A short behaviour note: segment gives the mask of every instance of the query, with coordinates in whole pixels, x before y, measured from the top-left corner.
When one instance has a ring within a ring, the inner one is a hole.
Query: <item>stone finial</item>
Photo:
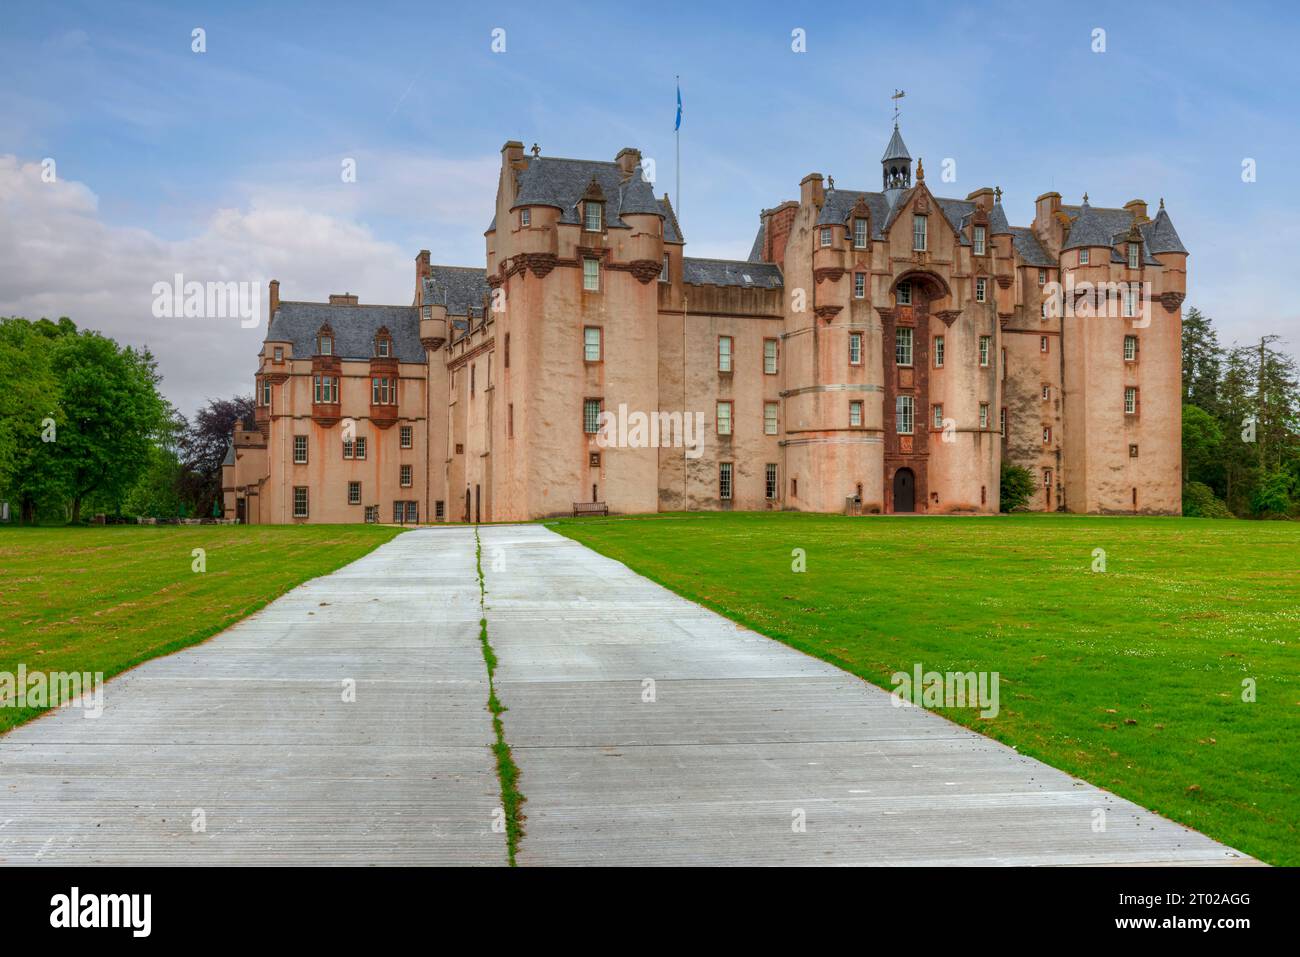
[[[995,202],[1000,203],[1002,196],[1002,191],[999,185],[994,190],[995,198]]]
[[[1165,203],[1163,197],[1161,197],[1159,201],[1159,207],[1162,211],[1165,207]]]
[[[922,159],[918,157],[916,175],[917,182],[920,183],[924,181],[924,172]]]
[[[1083,195],[1083,203],[1086,204],[1089,202],[1089,197],[1087,192],[1086,191]]]

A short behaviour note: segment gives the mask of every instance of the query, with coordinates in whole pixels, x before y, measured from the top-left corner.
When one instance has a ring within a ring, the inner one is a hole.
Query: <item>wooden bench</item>
[[[575,502],[573,505],[573,517],[579,517],[585,515],[596,515],[609,516],[608,507],[607,503],[601,502]]]

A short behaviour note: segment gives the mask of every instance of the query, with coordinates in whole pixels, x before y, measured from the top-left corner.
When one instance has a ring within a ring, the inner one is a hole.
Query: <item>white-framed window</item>
[[[325,356],[332,355],[332,350],[333,338],[329,335],[319,335],[318,346],[319,354]]]
[[[599,431],[600,417],[602,409],[602,400],[597,398],[584,399],[583,414],[583,429],[586,434],[595,434]]]
[[[999,430],[1005,437],[1006,433],[1006,407],[1004,406],[999,409]]]
[[[986,227],[982,225],[976,225],[973,229],[973,249],[975,255],[985,255],[986,251]]]
[[[728,373],[732,371],[732,355],[733,340],[731,336],[719,336],[717,353],[718,359],[718,371]]]
[[[588,326],[584,328],[584,361],[589,362],[602,362],[602,331],[600,327]]]
[[[775,339],[764,339],[763,346],[763,368],[764,374],[771,375],[777,374],[778,370],[778,341]]]
[[[350,481],[348,484],[348,505],[361,505],[361,483],[358,481]]]
[[[1133,361],[1137,359],[1138,345],[1138,337],[1134,335],[1127,335],[1124,337],[1123,350],[1123,357],[1125,361]]]
[[[1045,285],[1047,281],[1047,270],[1039,268],[1038,273],[1038,285]]]
[[[272,384],[270,380],[264,380],[262,384],[262,405],[269,407],[272,403]]]
[[[1045,354],[1050,352],[1050,337],[1044,335],[1040,337],[1040,352]]]
[[[1126,415],[1134,415],[1137,413],[1138,401],[1138,391],[1136,387],[1126,387],[1124,393],[1124,410]]]
[[[294,487],[293,492],[293,518],[307,518],[309,514],[309,508],[308,487]]]
[[[1080,266],[1089,264],[1090,254],[1090,250],[1086,248],[1079,249],[1078,261]]]
[[[400,486],[405,487],[410,487],[413,483],[413,470],[411,464],[401,464],[399,471]]]
[[[354,445],[354,459],[362,460],[366,459],[367,441],[365,437],[356,437]]]
[[[1123,312],[1123,317],[1134,317],[1136,313],[1137,290],[1129,286],[1124,289],[1122,294]]]
[[[375,343],[377,356],[383,358],[389,357],[391,349],[391,340],[385,337],[381,337],[376,339]]]
[[[828,226],[822,226],[819,232],[820,238],[820,245],[823,247],[830,247],[832,244],[832,229]]]
[[[979,403],[979,428],[982,430],[989,428],[989,403]]]
[[[849,404],[849,423],[850,427],[861,427],[863,423],[863,404],[862,400],[851,400]]]
[[[659,279],[662,282],[666,283],[670,281],[670,255],[666,253],[663,256],[661,271]]]
[[[943,408],[942,404],[935,404],[933,407],[933,429],[936,431],[942,431],[943,427]]]
[[[858,332],[851,332],[849,335],[849,361],[851,365],[860,365],[862,361],[862,333]]]
[[[732,435],[732,423],[733,403],[730,401],[718,401],[716,404],[716,429],[718,435]]]
[[[525,228],[530,227],[531,223],[531,209],[525,208],[520,211],[520,225]]]
[[[853,296],[857,299],[865,299],[865,289],[866,277],[865,273],[857,272],[854,276]]]
[[[406,425],[400,427],[399,432],[399,446],[404,449],[409,449],[413,447],[413,427]]]
[[[1051,445],[1052,430],[1050,426],[1045,426],[1042,430],[1042,440],[1044,445]]]
[[[985,335],[979,336],[979,365],[982,367],[988,367],[990,363],[991,336]]]
[[[914,251],[925,251],[927,248],[927,217],[916,213],[913,217],[913,247]]]
[[[388,377],[372,377],[372,405],[392,405],[397,404],[397,379]],[[473,392],[474,370],[471,365],[471,395]]]
[[[910,395],[897,395],[896,400],[896,432],[901,435],[912,435],[914,428],[914,398]]]
[[[586,201],[584,205],[584,230],[590,232],[601,232],[603,227],[603,204],[595,201]]]
[[[987,290],[987,279],[984,277],[977,277],[975,284],[975,296],[976,302],[982,303],[986,302]]]
[[[284,351],[282,347],[276,347],[273,354],[274,362],[278,363],[282,363],[284,359]]]
[[[774,435],[778,434],[778,427],[779,405],[777,402],[765,402],[764,407],[764,434],[769,435]]]
[[[1052,484],[1052,469],[1048,468],[1043,468],[1043,483],[1044,487],[1050,487]]]
[[[943,368],[945,357],[945,341],[944,336],[940,335],[934,337],[934,362],[935,368]]]
[[[779,487],[778,482],[778,467],[776,463],[767,463],[765,466],[765,499],[774,501],[777,497]]]
[[[732,498],[733,486],[733,463],[729,462],[719,463],[719,495],[721,500],[729,500]]]
[[[317,375],[314,378],[314,402],[321,404],[334,404],[339,401],[338,384],[338,377]]]
[[[304,435],[295,435],[293,439],[293,458],[294,464],[306,464],[308,461],[308,436]]]
[[[868,221],[864,218],[855,218],[854,223],[854,238],[853,243],[855,248],[865,248],[867,245],[867,229]]]
[[[600,285],[600,272],[599,261],[593,258],[584,258],[583,263],[583,287],[585,291],[599,291]]]
[[[914,330],[910,327],[898,326],[896,330],[896,364],[900,366],[911,366],[913,362],[913,348]]]
[[[1041,390],[1041,397],[1043,401],[1050,401],[1051,386],[1047,384],[1043,384]]]
[[[1140,244],[1130,242],[1127,247],[1128,261],[1128,268],[1133,270],[1140,269]]]
[[[910,282],[899,282],[896,288],[896,301],[897,305],[911,305],[912,301],[911,288]]]
[[[354,458],[354,444],[352,440],[345,437],[342,441],[342,455],[345,460]]]

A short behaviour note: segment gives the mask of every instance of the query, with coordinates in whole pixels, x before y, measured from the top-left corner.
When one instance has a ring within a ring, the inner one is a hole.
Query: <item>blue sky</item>
[[[607,159],[628,144],[657,160],[659,192],[674,192],[674,73],[683,76],[682,218],[689,254],[744,258],[753,239],[759,209],[796,196],[803,174],[830,173],[843,188],[877,188],[895,86],[904,89],[902,129],[912,155],[924,157],[932,189],[948,196],[999,184],[1012,223],[1027,224],[1035,195],[1050,189],[1102,205],[1163,198],[1192,256],[1189,301],[1213,315],[1229,340],[1280,331],[1298,345],[1300,309],[1290,294],[1291,252],[1300,241],[1299,192],[1291,167],[1300,145],[1295,98],[1300,14],[1287,5],[994,3],[974,8],[964,4],[691,4],[521,5],[182,3],[11,4],[0,40],[0,213],[11,222],[0,242],[0,314],[63,314],[159,353],[168,393],[188,413],[205,397],[248,390],[261,332],[226,323],[168,323],[149,314],[151,285],[184,267],[187,279],[278,277],[287,298],[317,298],[346,288],[368,301],[409,302],[415,252],[428,247],[438,262],[481,266],[500,147],[508,138],[541,145],[543,154]],[[48,157],[57,161],[58,188],[41,190],[36,165]],[[944,158],[956,160],[957,182],[936,182]],[[791,52],[791,30],[806,30],[807,53]],[[357,183],[339,179],[345,157],[357,160]],[[1258,181],[1242,183],[1242,159],[1257,161]],[[207,52],[191,52],[191,30],[205,29]],[[505,53],[491,52],[492,29],[505,29]],[[1092,52],[1094,28],[1106,30],[1106,52]]]

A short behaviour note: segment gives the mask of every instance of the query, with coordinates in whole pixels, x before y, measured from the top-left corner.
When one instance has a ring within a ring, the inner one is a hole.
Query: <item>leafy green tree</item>
[[[1003,462],[1001,470],[1000,493],[1000,508],[1002,512],[1011,512],[1026,505],[1036,490],[1036,485],[1033,473],[1027,468]]]
[[[1279,470],[1263,474],[1251,497],[1252,512],[1259,518],[1282,518],[1288,515],[1292,507],[1293,478],[1289,473]]]
[[[1214,489],[1222,489],[1223,473],[1221,454],[1224,437],[1220,424],[1211,414],[1197,405],[1185,404],[1182,411],[1182,440],[1184,481],[1203,483]]]
[[[56,342],[63,336],[75,332],[75,326],[65,318],[54,324],[45,319],[35,323],[19,318],[0,319],[0,497],[10,502],[20,521],[35,522],[39,515],[61,511],[65,492],[60,471],[55,460],[58,422],[62,420],[61,387],[53,368],[52,359]]]

